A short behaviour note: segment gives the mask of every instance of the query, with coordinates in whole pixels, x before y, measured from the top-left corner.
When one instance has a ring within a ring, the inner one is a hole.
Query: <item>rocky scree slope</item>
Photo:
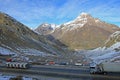
[[[45,55],[49,54],[49,55],[51,54],[52,55],[56,54],[54,55],[60,54],[65,52],[59,47],[55,44],[50,41],[43,36],[36,33],[23,24],[17,21],[17,20],[10,16],[4,13],[0,12],[0,47],[2,48],[9,49],[9,50],[14,52],[16,53],[23,54],[27,54],[31,55],[31,54],[35,55],[35,54],[39,55],[43,55],[47,54]],[[2,53],[2,49],[1,51],[0,53]]]

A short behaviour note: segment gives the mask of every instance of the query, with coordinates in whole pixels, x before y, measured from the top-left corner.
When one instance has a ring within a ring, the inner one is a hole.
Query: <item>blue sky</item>
[[[45,23],[50,23],[61,24],[70,21],[74,19],[78,16],[83,12],[85,12],[91,14],[93,17],[98,18],[109,23],[115,24],[119,26],[120,26],[120,0],[0,0],[0,11],[4,12],[8,14],[16,19],[29,27],[34,29],[35,28],[39,26],[40,24]]]

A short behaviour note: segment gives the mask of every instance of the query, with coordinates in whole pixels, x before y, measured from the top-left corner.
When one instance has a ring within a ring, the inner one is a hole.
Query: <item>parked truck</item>
[[[90,63],[90,73],[94,74],[95,73],[103,73],[112,72],[116,72],[120,73],[120,63],[112,62],[103,62],[99,64],[92,63],[91,65]]]
[[[6,62],[6,67],[9,68],[15,68],[22,69],[26,69],[30,67],[31,66],[27,63],[23,62]]]

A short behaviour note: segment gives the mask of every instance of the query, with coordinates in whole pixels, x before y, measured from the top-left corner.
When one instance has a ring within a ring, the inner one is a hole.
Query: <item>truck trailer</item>
[[[7,62],[6,65],[7,68],[16,68],[21,69],[25,69],[29,68],[29,64],[24,62]]]
[[[90,73],[93,73],[91,74],[96,73],[104,73],[111,72],[115,72],[119,73],[120,71],[120,63],[116,62],[101,62],[103,63],[97,64],[94,63],[90,64]]]

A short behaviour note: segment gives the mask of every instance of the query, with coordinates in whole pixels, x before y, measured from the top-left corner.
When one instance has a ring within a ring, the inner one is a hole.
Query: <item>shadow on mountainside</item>
[[[60,40],[56,39],[51,35],[47,35],[46,38],[57,45],[63,48],[68,48],[68,46],[62,43]]]

